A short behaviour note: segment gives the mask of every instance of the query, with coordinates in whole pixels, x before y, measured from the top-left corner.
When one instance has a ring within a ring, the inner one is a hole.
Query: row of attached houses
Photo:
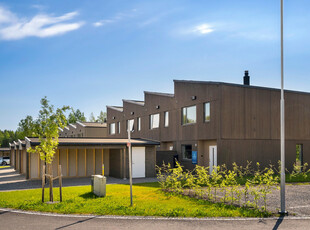
[[[122,106],[107,106],[107,123],[81,122],[69,125],[60,132],[59,144],[53,165],[56,174],[57,165],[62,165],[63,175],[67,177],[75,177],[88,176],[101,173],[103,163],[105,167],[105,175],[121,178],[128,178],[128,148],[126,147],[129,127],[133,143],[133,157],[135,177],[146,177],[155,176],[155,164],[160,165],[164,162],[174,164],[176,159],[187,169],[193,169],[196,164],[211,167],[222,164],[230,166],[235,162],[239,165],[246,165],[248,161],[254,162],[260,162],[262,166],[268,166],[270,163],[276,165],[280,157],[280,89],[260,87],[250,85],[247,71],[244,77],[244,84],[234,84],[219,82],[196,81],[174,80],[174,94],[144,91],[144,101],[130,100],[123,100]],[[285,144],[286,160],[286,166],[290,171],[295,162],[302,164],[310,161],[310,93],[285,90],[285,125],[286,140]],[[42,163],[38,155],[28,153],[27,149],[40,144],[37,138],[27,138],[11,144],[11,164],[20,172],[25,174],[28,179],[41,178]]]
[[[159,141],[161,146],[157,149],[157,164],[161,163],[158,159],[171,161],[171,155],[187,168],[191,169],[197,164],[205,166],[212,166],[221,164],[232,165],[233,161],[240,165],[246,165],[247,161],[258,162],[267,167],[270,163],[276,165],[280,157],[280,89],[258,87],[249,85],[249,77],[247,71],[244,78],[244,84],[235,84],[216,82],[174,80],[174,94],[151,92],[144,92],[144,101],[123,100],[123,106],[107,106],[107,114],[108,134],[109,138],[126,138],[128,126],[132,131],[132,138],[142,138]],[[296,160],[302,162],[310,162],[310,93],[285,90],[285,99],[286,165],[288,169],[292,169],[293,164]]]

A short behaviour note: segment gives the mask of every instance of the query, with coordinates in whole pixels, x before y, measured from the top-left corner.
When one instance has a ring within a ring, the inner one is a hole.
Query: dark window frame
[[[203,105],[204,117],[203,118],[205,123],[207,123],[211,121],[211,103],[209,102],[205,102]],[[210,119],[206,120],[206,107],[207,103],[209,106],[209,118]]]
[[[190,106],[186,106],[181,108],[181,124],[184,126],[189,125],[193,125],[197,123],[197,105],[192,105]],[[195,121],[193,122],[187,122],[185,123],[186,120],[188,120],[187,115],[187,110],[188,108],[192,108],[193,106],[195,109]],[[186,109],[186,117],[184,117],[184,109]]]
[[[193,146],[190,144],[182,144],[181,147],[182,159],[184,160],[188,160],[188,161],[192,160],[192,156]],[[190,157],[190,158],[188,157],[189,155]]]

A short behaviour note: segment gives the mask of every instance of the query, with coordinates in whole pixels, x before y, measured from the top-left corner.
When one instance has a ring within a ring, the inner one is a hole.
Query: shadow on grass
[[[89,193],[85,193],[79,196],[80,197],[86,199],[93,199],[100,198],[93,193],[91,192],[87,192]]]
[[[160,187],[158,182],[148,182],[146,183],[141,183],[133,184],[133,186],[144,187],[150,187],[159,188]]]

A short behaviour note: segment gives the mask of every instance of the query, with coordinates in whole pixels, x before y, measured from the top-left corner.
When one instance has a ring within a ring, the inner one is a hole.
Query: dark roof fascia
[[[197,84],[201,84],[218,85],[223,85],[237,87],[247,88],[254,89],[271,90],[275,91],[279,91],[282,89],[267,87],[250,85],[246,85],[234,83],[218,82],[206,81],[202,81],[184,80],[173,80],[174,82],[179,83],[184,83]],[[310,92],[306,92],[293,90],[289,90],[285,89],[284,91],[289,93],[293,93],[310,95]]]

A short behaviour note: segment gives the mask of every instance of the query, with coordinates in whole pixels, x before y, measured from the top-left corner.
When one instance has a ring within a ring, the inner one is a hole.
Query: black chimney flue
[[[244,85],[250,85],[250,76],[248,74],[248,70],[246,70],[245,73],[243,80],[244,80]]]

